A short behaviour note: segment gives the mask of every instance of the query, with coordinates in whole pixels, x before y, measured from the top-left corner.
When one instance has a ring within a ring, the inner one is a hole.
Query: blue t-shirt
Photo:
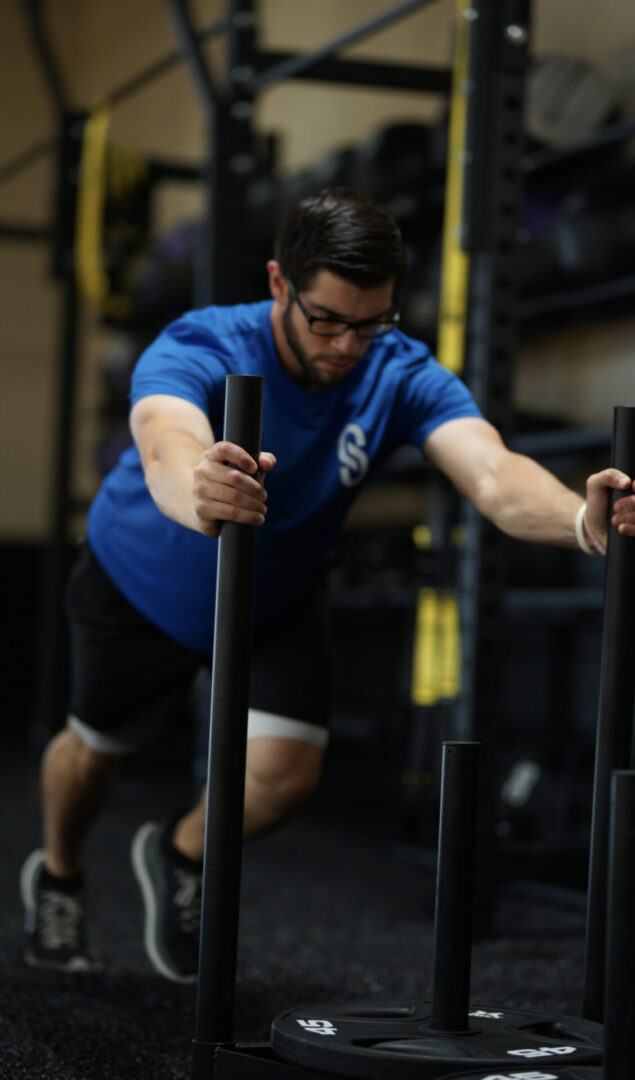
[[[362,485],[396,447],[409,443],[421,447],[434,429],[450,419],[482,416],[464,384],[432,358],[427,347],[396,330],[372,342],[362,362],[338,385],[318,392],[301,388],[285,374],[276,356],[271,323],[272,301],[231,307],[211,307],[188,313],[167,327],[142,355],[132,376],[131,403],[149,394],[169,394],[190,400],[208,415],[216,437],[222,437],[226,375],[251,374],[264,376],[262,449],[275,453],[278,463],[267,477],[268,511],[266,523],[258,529],[254,619],[257,630],[280,618],[299,600],[329,556],[349,510]],[[90,509],[87,539],[101,564],[132,605],[172,638],[196,650],[210,652],[212,645],[218,543],[169,519],[158,510],[147,489],[137,448],[132,446],[106,478]]]

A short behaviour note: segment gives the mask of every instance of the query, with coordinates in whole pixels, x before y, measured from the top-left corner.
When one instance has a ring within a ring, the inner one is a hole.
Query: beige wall
[[[0,539],[36,540],[45,535],[48,519],[59,317],[59,289],[48,277],[46,253],[35,245],[0,242],[0,324],[2,328],[2,362],[0,378]],[[84,108],[174,47],[165,3],[150,0],[49,0],[45,7],[52,38],[64,68],[73,104]],[[293,170],[320,159],[326,151],[363,138],[388,121],[435,117],[444,103],[431,96],[293,82],[263,93],[257,104],[257,125],[282,134],[283,168]],[[607,404],[628,392],[634,325],[624,322],[614,329],[563,335],[548,345],[534,344],[521,355],[517,397],[523,406],[542,409],[546,399],[556,412],[565,405],[571,422],[604,423]],[[536,0],[534,41],[539,52],[558,50],[594,58],[628,95],[634,83],[635,15],[632,0],[557,0]],[[115,109],[111,138],[150,153],[196,162],[202,153],[202,114],[188,73],[179,66]],[[0,164],[55,131],[55,118],[17,3],[0,3]],[[279,49],[311,48],[389,8],[391,0],[260,0],[259,9],[262,44]],[[455,0],[439,0],[350,51],[352,55],[445,65],[451,57]],[[82,320],[82,361],[75,483],[78,494],[90,495],[95,483],[92,455],[97,435],[98,385],[94,375],[105,336],[88,312]],[[14,179],[0,184],[0,220],[46,222],[50,215],[53,175],[51,155],[46,155]],[[160,225],[197,212],[199,194],[172,185],[160,200]],[[224,12],[224,0],[201,0],[192,7],[200,25]],[[217,66],[223,61],[218,45],[206,49]]]
[[[635,405],[635,319],[622,318],[599,328],[582,327],[550,335],[523,347],[519,359],[516,382],[516,401],[527,411],[538,415],[555,416],[574,424],[608,428],[612,427],[613,407],[619,405]]]
[[[0,316],[1,338],[0,397],[0,537],[21,539],[40,535],[46,519],[50,475],[51,405],[55,389],[53,369],[57,319],[56,289],[49,278],[46,249],[41,245],[2,241],[0,245]],[[52,133],[55,119],[38,69],[33,59],[17,4],[4,4],[0,6],[0,38],[2,53],[0,68],[0,162],[4,162]],[[49,158],[47,154],[15,178],[0,185],[0,221],[38,224],[47,222],[52,198]]]
[[[258,119],[265,129],[281,129],[286,133],[282,169],[292,170],[318,161],[328,150],[362,140],[384,124],[402,119],[423,121],[436,117],[445,104],[445,99],[435,96],[296,81],[282,84],[264,93],[259,104]],[[309,50],[383,12],[393,5],[385,0],[326,0],[313,4],[287,0],[276,0],[263,6],[262,43],[271,48]],[[350,48],[346,54],[352,58],[362,56],[366,59],[449,65],[452,52],[452,31],[456,5],[454,0],[438,0],[430,7],[414,13],[375,36]]]
[[[2,328],[2,365],[0,369],[0,538],[6,541],[38,540],[45,536],[50,518],[52,463],[61,302],[61,288],[50,279],[44,245],[0,242],[0,324]],[[71,105],[84,109],[175,46],[166,14],[167,6],[152,0],[104,4],[96,0],[51,0],[47,5],[47,25],[65,77]],[[56,119],[17,3],[0,4],[0,40],[3,49],[0,70],[0,165],[55,132]],[[200,117],[191,84],[183,69],[177,67],[114,111],[111,131],[113,140],[154,154],[195,161],[200,157]],[[108,336],[85,311],[80,328],[81,353],[75,442],[74,495],[86,498],[94,492],[96,480],[93,458],[98,432],[99,385],[96,376],[100,352]],[[45,154],[32,166],[0,186],[0,221],[48,223],[54,194],[53,154]],[[169,189],[160,201],[161,222],[195,213],[201,201],[195,193]],[[220,4],[200,4],[199,18],[209,21],[220,10]]]

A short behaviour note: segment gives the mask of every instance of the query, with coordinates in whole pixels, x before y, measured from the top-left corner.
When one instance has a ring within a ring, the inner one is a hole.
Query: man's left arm
[[[449,421],[434,430],[424,444],[424,451],[431,462],[443,471],[458,490],[473,501],[481,513],[508,535],[524,541],[575,548],[579,546],[575,525],[585,501],[531,458],[509,451],[494,427],[483,419],[467,418]],[[635,537],[635,480],[616,469],[609,468],[587,478],[587,486],[584,539],[593,547],[593,537],[606,547],[609,501],[612,488],[624,494],[615,502],[612,523],[623,535]]]

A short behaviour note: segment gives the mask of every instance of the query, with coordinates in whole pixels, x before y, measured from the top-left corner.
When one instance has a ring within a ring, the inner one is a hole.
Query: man
[[[610,488],[623,491],[612,522],[624,535],[635,536],[635,484],[611,468],[588,479],[586,503],[530,459],[511,453],[479,411],[464,385],[434,361],[427,348],[398,331],[398,302],[405,275],[403,244],[396,224],[381,208],[351,192],[335,189],[304,200],[283,221],[268,270],[272,301],[191,312],[168,327],[142,356],[132,377],[130,422],[135,443],[104,482],[89,514],[87,543],[70,579],[68,599],[72,646],[71,707],[67,727],[53,738],[43,758],[42,779],[45,847],[27,858],[20,881],[27,914],[27,960],[34,965],[89,971],[95,963],[85,949],[82,880],[84,840],[107,795],[122,757],[160,739],[211,650],[217,540],[223,520],[258,526],[254,637],[246,774],[244,836],[256,836],[287,818],[316,787],[328,738],[328,661],[321,579],[325,562],[362,483],[396,446],[414,442],[497,527],[522,540],[604,551]],[[170,979],[187,982],[196,979],[205,793],[195,807],[165,824],[144,824],[133,840],[132,858],[146,910],[145,946],[153,967]],[[225,377],[231,373],[264,375],[263,451],[256,464],[242,448],[215,439],[222,425]]]

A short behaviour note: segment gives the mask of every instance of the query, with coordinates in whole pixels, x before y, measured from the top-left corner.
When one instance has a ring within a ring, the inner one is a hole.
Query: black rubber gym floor
[[[155,777],[132,768],[125,772],[91,839],[88,854],[88,895],[91,943],[107,965],[100,975],[64,976],[29,969],[22,963],[22,914],[17,881],[22,860],[39,841],[39,803],[36,761],[22,749],[8,746],[2,752],[0,824],[4,850],[0,866],[1,925],[0,930],[0,1077],[15,1080],[179,1080],[190,1077],[190,1047],[194,1024],[195,988],[173,985],[152,972],[141,944],[142,909],[127,855],[131,838],[140,822],[163,817],[190,798],[191,781],[158,765]],[[372,794],[372,777],[360,783],[361,769],[352,771],[350,784],[345,779],[349,765],[334,746],[319,794],[297,819],[277,832],[245,846],[238,982],[236,990],[236,1037],[265,1040],[272,1017],[290,1006],[322,1001],[410,999],[428,994],[432,946],[433,882],[430,873],[392,857],[382,829],[381,800]],[[584,913],[503,894],[497,905],[495,937],[474,943],[472,967],[472,1002],[575,1015],[580,1012],[584,945]]]

